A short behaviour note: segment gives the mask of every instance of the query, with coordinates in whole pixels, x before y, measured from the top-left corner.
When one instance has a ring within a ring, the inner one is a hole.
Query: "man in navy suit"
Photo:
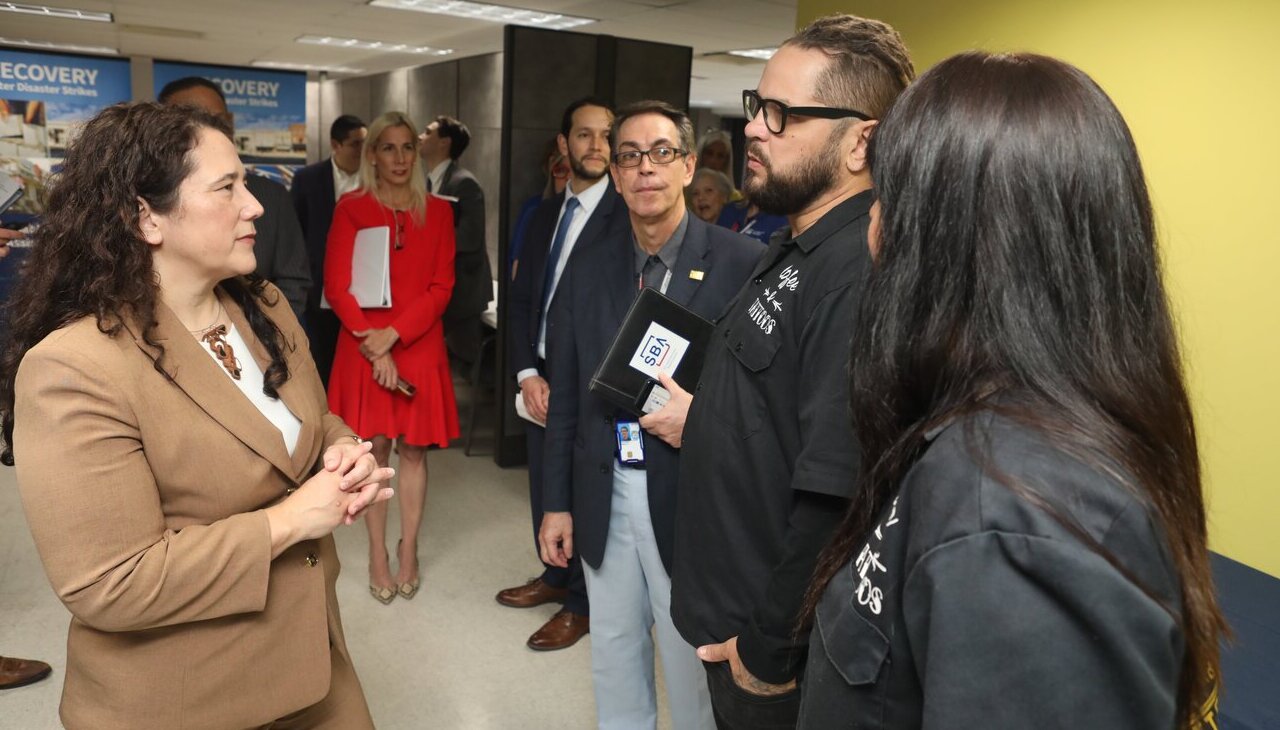
[[[305,324],[313,358],[326,387],[332,365],[340,324],[333,312],[320,306],[326,243],[337,199],[358,187],[361,156],[367,132],[366,124],[354,115],[342,115],[333,122],[330,129],[331,157],[303,168],[295,174],[291,192],[292,201],[305,238],[313,286],[307,299]]]
[[[536,420],[545,422],[550,392],[547,361],[545,315],[570,256],[591,247],[612,231],[629,229],[625,203],[609,179],[610,137],[613,116],[611,108],[599,99],[583,98],[569,105],[563,115],[558,142],[561,153],[569,160],[572,178],[564,193],[547,200],[536,209],[526,233],[526,242],[507,303],[510,368],[519,385],[526,409]],[[513,607],[530,607],[554,601],[563,602],[563,609],[528,639],[527,646],[536,650],[554,650],[572,645],[589,630],[589,606],[580,561],[573,559],[564,566],[545,565],[542,575],[521,586],[505,589],[496,594],[498,602]],[[537,533],[542,521],[544,427],[527,422],[526,429],[535,552],[538,552]]]
[[[673,727],[714,728],[705,675],[693,649],[676,631],[670,616],[670,576],[676,506],[679,450],[655,438],[643,438],[642,461],[617,455],[623,427],[630,437],[640,431],[634,415],[623,412],[588,390],[589,380],[606,353],[641,287],[652,287],[706,319],[715,320],[745,282],[762,251],[757,242],[696,218],[686,210],[682,191],[691,181],[696,164],[692,124],[686,114],[662,102],[648,101],[619,110],[614,125],[613,180],[629,207],[629,230],[617,231],[596,245],[576,252],[560,283],[548,323],[552,397],[548,414],[543,497],[544,517],[539,536],[544,561],[563,566],[575,552],[581,555],[592,612],[592,666],[599,726],[653,727],[656,723],[653,631],[661,654]]]

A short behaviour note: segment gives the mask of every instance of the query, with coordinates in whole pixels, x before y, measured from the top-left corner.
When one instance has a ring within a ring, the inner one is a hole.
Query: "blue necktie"
[[[576,210],[580,204],[576,197],[571,197],[565,203],[563,212],[547,257],[544,278],[544,289],[542,297],[542,327],[545,327],[545,321],[555,279],[555,273],[569,228],[572,223]]]

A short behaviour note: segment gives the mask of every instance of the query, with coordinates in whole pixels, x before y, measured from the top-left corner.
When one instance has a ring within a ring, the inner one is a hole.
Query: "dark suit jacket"
[[[456,248],[454,291],[443,318],[455,321],[478,316],[493,298],[492,273],[486,246],[484,193],[475,176],[454,161],[447,168],[441,180],[440,188],[433,193],[458,198],[457,202],[452,203],[454,214]]]
[[[257,264],[255,273],[276,285],[285,296],[298,319],[303,320],[306,301],[313,282],[310,272],[306,248],[301,229],[287,189],[275,182],[260,176],[251,174],[246,176],[246,186],[264,208],[264,213],[255,223],[257,234],[255,249]]]
[[[307,256],[310,263],[310,274],[313,285],[307,298],[307,309],[312,310],[318,309],[322,292],[323,268],[325,257],[325,246],[336,203],[336,198],[333,177],[333,167],[331,157],[298,170],[295,174],[291,191],[292,202],[304,237]]]
[[[523,370],[537,367],[538,358],[537,349],[538,331],[542,316],[543,291],[547,258],[565,196],[561,193],[541,203],[535,211],[528,227],[520,264],[508,293],[508,324],[509,362],[512,376]],[[609,181],[601,200],[586,223],[574,246],[573,256],[597,243],[615,230],[630,231],[626,203]]]
[[[613,420],[620,412],[605,400],[587,391],[589,380],[611,344],[637,292],[633,245],[629,228],[614,233],[598,245],[575,252],[560,281],[548,321],[551,397],[548,417],[543,507],[545,512],[573,512],[575,545],[583,560],[598,568],[602,562],[609,528],[616,443]],[[690,224],[666,295],[708,320],[716,320],[740,290],[763,252],[758,242],[723,228],[712,226],[687,213]],[[669,573],[674,535],[679,451],[646,434],[644,441],[651,520],[662,560]],[[694,269],[703,273],[701,281],[689,277]]]

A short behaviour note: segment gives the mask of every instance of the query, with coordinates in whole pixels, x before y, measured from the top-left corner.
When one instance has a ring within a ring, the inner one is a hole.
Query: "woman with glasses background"
[[[414,598],[419,586],[418,540],[427,489],[426,450],[432,444],[443,448],[460,433],[441,320],[454,284],[454,230],[452,209],[445,200],[427,195],[425,177],[417,152],[417,126],[402,112],[387,112],[370,124],[359,171],[360,187],[342,197],[336,208],[326,248],[325,296],[342,323],[328,393],[330,406],[362,437],[371,440],[379,465],[387,466],[393,440],[397,442],[399,459],[400,540],[397,544],[397,573],[393,576],[386,544],[387,504],[378,505],[368,511],[370,591],[384,605],[397,597]],[[359,230],[382,227],[390,229],[390,308],[362,308],[351,293],[353,244]]]

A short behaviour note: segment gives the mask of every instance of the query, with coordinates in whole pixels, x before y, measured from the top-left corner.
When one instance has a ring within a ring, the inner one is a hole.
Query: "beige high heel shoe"
[[[399,583],[397,590],[398,594],[403,598],[407,600],[414,598],[420,587],[420,574],[417,574],[411,582]],[[399,560],[400,552],[400,548],[403,542],[402,538],[398,543],[397,548],[397,555]]]
[[[397,594],[398,590],[397,586],[385,587],[378,586],[371,582],[369,588],[372,596],[377,600],[384,605],[388,605],[393,601]]]

